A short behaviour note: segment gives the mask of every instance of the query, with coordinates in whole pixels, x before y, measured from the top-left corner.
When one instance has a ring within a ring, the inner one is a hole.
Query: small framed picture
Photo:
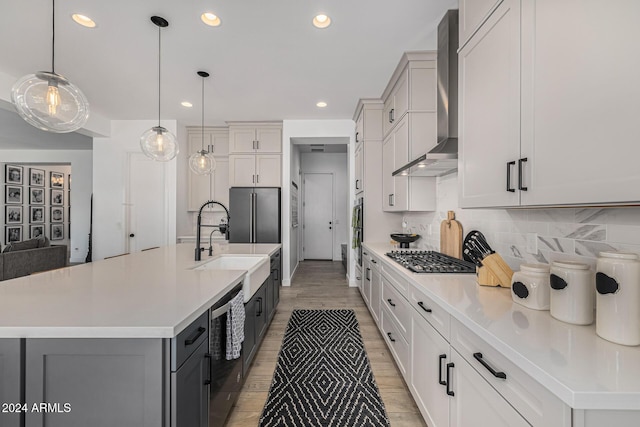
[[[51,227],[50,240],[63,240],[64,238],[64,224],[51,224]]]
[[[30,188],[29,195],[29,203],[33,205],[43,205],[45,201],[45,189],[43,188]]]
[[[43,225],[31,225],[30,228],[30,237],[31,239],[41,237],[39,236],[44,236],[44,232],[45,226]]]
[[[30,223],[44,223],[45,221],[45,207],[43,206],[31,206],[30,209],[29,217],[30,219]]]
[[[6,164],[5,167],[5,184],[23,184],[23,166],[10,165]]]
[[[23,221],[22,217],[23,213],[23,206],[5,206],[5,220],[6,224],[21,224]]]
[[[63,190],[51,190],[51,200],[50,204],[53,206],[63,206],[64,197],[63,196],[64,193]]]
[[[50,174],[51,188],[64,188],[64,175],[63,173],[55,172],[51,171]]]
[[[50,221],[53,223],[59,223],[64,222],[64,208],[62,207],[51,207],[50,217]]]
[[[7,185],[5,188],[5,204],[22,204],[23,196],[22,198],[23,187],[17,186],[11,186]]]
[[[5,244],[9,244],[9,243],[22,241],[22,226],[6,226],[5,229]]]
[[[30,186],[43,187],[45,186],[45,171],[40,169],[30,168],[30,177],[29,184]]]

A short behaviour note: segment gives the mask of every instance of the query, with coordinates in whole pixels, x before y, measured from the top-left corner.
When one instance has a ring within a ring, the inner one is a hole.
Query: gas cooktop
[[[462,260],[434,251],[392,251],[386,254],[386,255],[406,268],[416,273],[475,273],[475,264]]]

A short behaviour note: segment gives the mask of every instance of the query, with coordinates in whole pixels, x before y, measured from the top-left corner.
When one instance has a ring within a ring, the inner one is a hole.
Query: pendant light
[[[174,135],[160,124],[161,112],[160,108],[161,104],[161,78],[160,70],[161,60],[161,29],[167,27],[169,24],[167,20],[158,16],[152,16],[151,20],[158,28],[158,125],[151,128],[142,134],[140,141],[141,149],[145,155],[157,161],[168,161],[176,157],[179,151],[177,139]]]
[[[65,133],[72,132],[82,127],[86,122],[89,116],[89,105],[85,96],[79,89],[60,74],[55,73],[55,0],[52,0],[52,44],[51,71],[41,71],[24,76],[13,85],[11,92],[11,99],[18,113],[27,123],[42,130],[57,133]]]
[[[204,94],[204,84],[205,78],[209,77],[209,73],[202,71],[198,71],[197,73],[202,79],[202,147],[200,151],[198,151],[190,156],[189,161],[190,169],[195,173],[201,175],[211,174],[215,170],[216,162],[212,154],[204,149],[204,103],[205,99]]]

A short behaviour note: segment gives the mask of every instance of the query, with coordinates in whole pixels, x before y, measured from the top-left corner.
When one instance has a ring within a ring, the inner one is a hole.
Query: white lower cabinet
[[[446,364],[450,362],[450,345],[416,310],[410,309],[411,323],[411,370],[412,374],[409,383],[409,388],[424,419],[429,427],[436,427],[449,426],[449,397],[446,393]]]
[[[370,306],[371,290],[371,282],[372,278],[370,265],[371,265],[369,256],[363,252],[362,280],[361,294],[365,303],[368,307]]]
[[[530,425],[501,395],[486,382],[483,378],[465,359],[452,348],[451,353],[451,362],[444,368],[450,372],[446,376],[450,382],[447,392],[452,393],[450,401],[450,426],[461,427],[473,426],[478,424],[494,427],[525,427]]]
[[[399,326],[396,323],[386,306],[383,306],[381,313],[381,317],[380,330],[381,328],[385,340],[395,360],[397,365],[403,376],[405,382],[409,382],[411,376],[409,363],[410,357],[410,346],[408,342],[403,336]]]

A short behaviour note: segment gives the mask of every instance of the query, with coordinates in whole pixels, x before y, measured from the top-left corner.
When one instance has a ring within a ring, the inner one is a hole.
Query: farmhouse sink
[[[222,254],[193,269],[196,270],[238,270],[247,271],[243,280],[244,302],[247,303],[262,284],[270,275],[270,260],[268,255],[244,255]]]

